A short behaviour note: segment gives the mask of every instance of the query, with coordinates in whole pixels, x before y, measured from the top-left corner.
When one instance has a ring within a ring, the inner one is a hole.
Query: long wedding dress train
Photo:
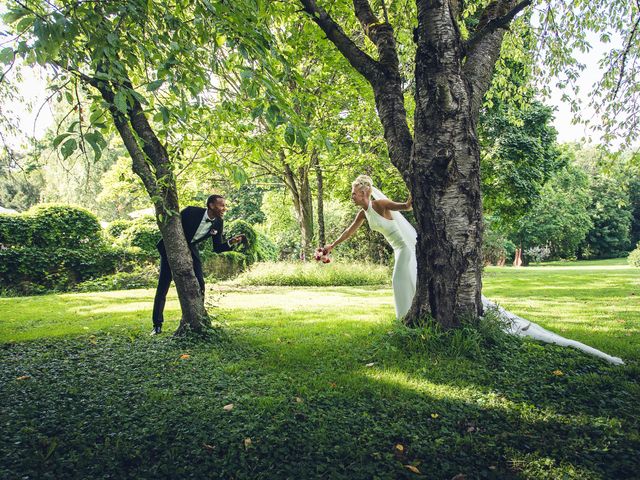
[[[613,364],[620,365],[625,364],[621,358],[612,356],[580,342],[568,339],[545,329],[533,322],[524,319],[506,310],[482,296],[483,306],[484,310],[496,310],[499,315],[508,322],[506,329],[509,333],[516,335],[529,337],[543,342],[555,344],[563,346],[571,346],[584,352],[601,358]]]
[[[393,220],[387,219],[376,212],[370,202],[364,213],[372,230],[380,232],[394,249],[395,261],[392,279],[396,315],[399,319],[405,316],[409,309],[415,294],[417,277],[417,263],[415,251],[415,230],[399,212],[392,212]],[[530,321],[524,319],[500,307],[483,296],[482,300],[484,309],[495,309],[500,316],[506,320],[506,329],[509,333],[563,346],[571,346],[587,353],[601,358],[613,364],[619,365],[624,363],[620,358],[611,356],[603,352],[579,342],[568,339],[549,331]],[[374,188],[373,193],[374,199],[387,198],[378,190]]]

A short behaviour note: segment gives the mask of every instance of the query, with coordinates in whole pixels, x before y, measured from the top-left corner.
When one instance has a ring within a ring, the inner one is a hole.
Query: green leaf
[[[126,114],[128,109],[126,97],[125,93],[121,90],[116,93],[116,94],[114,98],[114,103],[116,107],[121,113]]]
[[[333,144],[329,138],[325,137],[324,139],[324,143],[326,147],[328,152],[332,152],[334,148]]]
[[[77,148],[77,143],[75,139],[71,138],[64,143],[61,148],[61,152],[63,156],[64,159],[68,158]]]
[[[15,22],[25,16],[30,14],[29,10],[22,8],[14,8],[3,16],[2,19],[5,24],[9,25]]]
[[[170,120],[170,113],[168,109],[166,107],[162,106],[160,109],[162,116],[162,120],[164,124],[168,124]]]
[[[95,122],[104,115],[104,111],[100,109],[99,110],[95,110],[91,112],[89,120],[92,125]]]
[[[251,114],[252,120],[254,120],[260,116],[261,116],[264,110],[264,106],[262,105],[260,105],[251,110]]]
[[[294,144],[296,139],[295,130],[292,124],[288,124],[287,126],[284,134],[284,138],[287,144],[291,146]]]
[[[12,48],[8,47],[5,48],[1,50],[0,51],[0,63],[7,64],[12,62],[14,58],[14,52]]]
[[[100,143],[106,144],[104,138],[100,132],[95,131],[85,134],[84,139],[86,142],[90,144],[94,152],[95,159],[96,161],[100,159],[102,152],[100,145]]]
[[[164,80],[163,79],[159,79],[151,82],[147,85],[147,91],[156,91],[164,82]]]
[[[72,134],[68,133],[63,133],[57,136],[53,141],[53,147],[56,148],[61,144],[63,140],[64,140]]]

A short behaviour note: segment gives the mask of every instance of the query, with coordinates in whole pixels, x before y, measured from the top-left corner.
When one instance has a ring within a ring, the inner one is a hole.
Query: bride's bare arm
[[[376,201],[384,210],[399,211],[412,211],[412,198],[410,194],[406,202],[395,202],[388,199],[381,199]]]
[[[361,210],[356,216],[354,220],[350,226],[346,229],[344,231],[337,240],[334,241],[334,242],[324,246],[324,248],[328,253],[339,244],[345,241],[351,237],[363,223],[365,219],[364,211]]]

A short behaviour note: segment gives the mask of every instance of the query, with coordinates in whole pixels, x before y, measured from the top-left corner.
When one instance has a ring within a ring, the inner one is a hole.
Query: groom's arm
[[[223,240],[222,236],[223,230],[223,223],[222,218],[219,223],[215,228],[216,232],[212,237],[213,249],[215,253],[220,253],[232,250],[229,240]]]

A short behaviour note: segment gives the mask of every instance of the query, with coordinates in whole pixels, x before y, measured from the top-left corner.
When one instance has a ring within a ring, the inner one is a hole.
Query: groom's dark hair
[[[206,205],[209,207],[209,205],[215,204],[218,199],[223,198],[225,198],[221,195],[213,194],[208,197]]]

